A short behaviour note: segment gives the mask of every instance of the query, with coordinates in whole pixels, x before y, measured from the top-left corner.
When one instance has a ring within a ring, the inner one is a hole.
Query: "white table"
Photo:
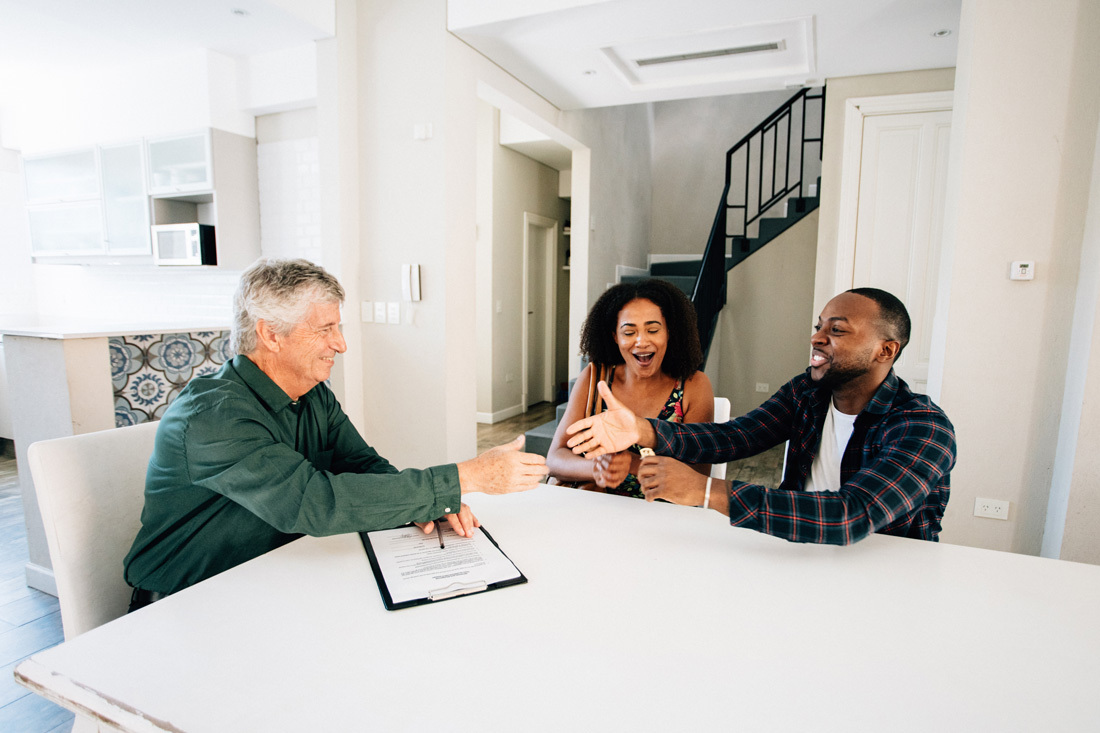
[[[15,670],[22,683],[78,712],[89,710],[126,730],[241,731],[477,730],[868,730],[1051,731],[1100,729],[1100,567],[879,536],[847,548],[793,544],[729,526],[718,513],[542,486],[524,495],[473,498],[469,504],[530,581],[524,585],[395,612],[385,611],[358,535],[303,539],[27,660]]]

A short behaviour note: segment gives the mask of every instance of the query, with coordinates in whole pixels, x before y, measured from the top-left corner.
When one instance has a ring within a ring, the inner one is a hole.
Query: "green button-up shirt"
[[[272,550],[304,534],[319,536],[394,527],[412,521],[428,521],[460,509],[460,488],[456,465],[399,471],[363,441],[327,385],[319,384],[295,402],[247,357],[237,356],[212,376],[192,379],[165,413],[157,430],[154,450],[147,474],[142,526],[125,561],[125,579],[133,586],[164,593],[174,592]]]

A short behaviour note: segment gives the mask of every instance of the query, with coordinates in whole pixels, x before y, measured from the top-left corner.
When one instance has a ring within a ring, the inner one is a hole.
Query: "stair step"
[[[701,258],[696,259],[671,262],[655,262],[650,265],[650,273],[654,276],[696,276],[700,266]]]
[[[568,406],[568,403],[563,403],[556,406],[556,410],[555,423],[560,422],[564,415],[565,411]]]
[[[695,282],[696,278],[693,274],[692,276],[655,276],[656,278],[670,283],[674,285],[690,296],[694,289]],[[625,276],[621,278],[621,282],[637,282],[648,278],[648,276]]]
[[[530,429],[525,434],[525,440],[524,451],[530,453],[546,456],[548,451],[557,427],[557,420],[553,420]]]

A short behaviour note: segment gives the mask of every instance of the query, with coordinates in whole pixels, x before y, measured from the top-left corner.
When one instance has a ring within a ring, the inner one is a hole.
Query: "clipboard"
[[[500,553],[494,560],[502,566],[505,562],[515,573],[515,577],[495,579],[472,577],[449,582],[443,581],[433,582],[431,588],[414,598],[395,602],[383,568],[372,540],[372,535],[378,538],[396,530],[383,530],[359,533],[386,609],[391,611],[499,589],[528,582],[527,578],[501,549],[495,540],[482,526],[478,530],[491,544],[491,552]],[[435,541],[435,534],[423,536],[425,541]],[[411,524],[397,529],[413,528],[419,534],[420,529]],[[451,547],[457,547],[453,538]],[[456,541],[465,541],[464,537]]]

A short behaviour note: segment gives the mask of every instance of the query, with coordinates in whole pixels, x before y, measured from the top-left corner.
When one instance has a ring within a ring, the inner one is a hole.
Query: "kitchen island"
[[[0,316],[8,383],[8,399],[27,530],[29,561],[25,571],[28,586],[56,595],[56,588],[32,477],[27,464],[27,447],[36,441],[98,431],[157,419],[191,377],[214,372],[228,357],[228,328],[226,323],[188,322],[159,322],[93,323],[75,318],[54,319]]]

